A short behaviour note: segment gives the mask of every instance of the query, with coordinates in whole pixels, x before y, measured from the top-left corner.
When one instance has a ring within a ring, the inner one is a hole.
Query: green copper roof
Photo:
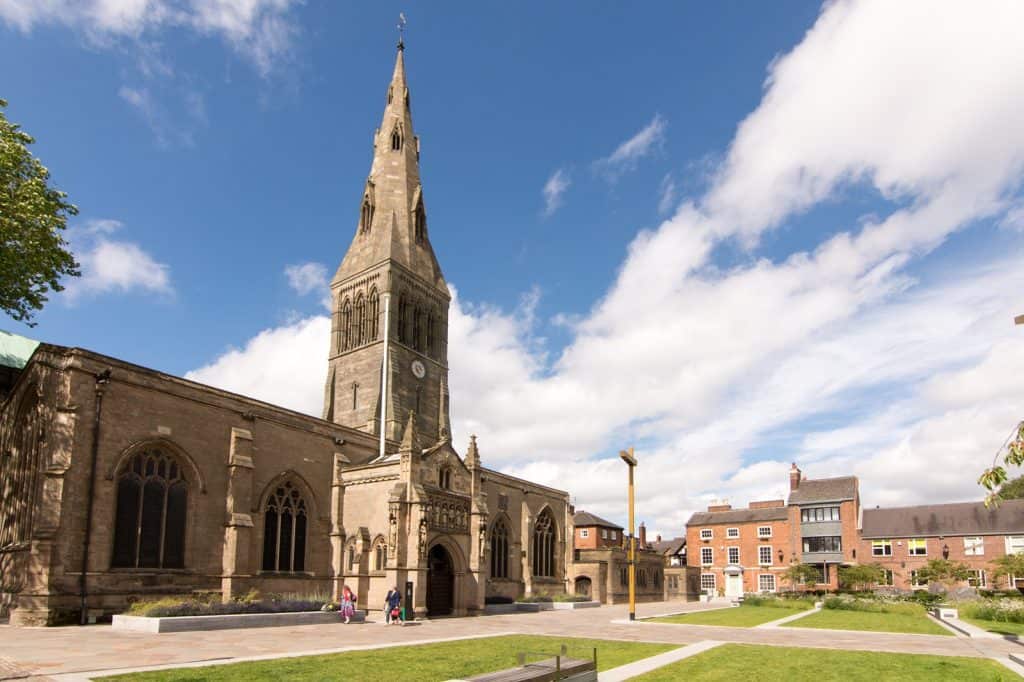
[[[24,367],[40,342],[15,334],[0,330],[0,365],[20,369]]]

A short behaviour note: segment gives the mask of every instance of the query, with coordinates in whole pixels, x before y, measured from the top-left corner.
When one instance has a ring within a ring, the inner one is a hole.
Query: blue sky
[[[397,13],[408,16],[406,59],[434,247],[457,296],[452,315],[451,362],[456,439],[478,432],[483,456],[494,466],[571,488],[581,506],[617,519],[622,508],[616,450],[631,441],[641,446],[648,521],[660,530],[676,533],[690,511],[723,496],[737,504],[781,490],[793,458],[813,477],[857,472],[869,503],[976,497],[973,481],[1020,415],[1022,391],[1010,377],[1024,368],[1024,338],[1010,324],[1022,301],[1024,135],[1012,114],[1024,103],[1024,64],[1005,26],[1020,25],[1012,3],[925,14],[880,3],[647,3],[643,5],[423,3],[406,5],[178,0],[57,2],[43,8],[0,0],[0,95],[10,103],[6,114],[38,139],[34,150],[81,211],[71,230],[87,276],[53,299],[32,330],[7,319],[0,326],[50,342],[80,346],[316,413],[326,340],[321,274],[334,271],[351,237],[393,62]]]

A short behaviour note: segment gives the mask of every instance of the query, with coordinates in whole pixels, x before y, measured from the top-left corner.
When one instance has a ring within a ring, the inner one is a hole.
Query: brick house
[[[686,553],[686,537],[678,537],[664,541],[659,534],[651,544],[651,548],[662,556],[664,568],[664,600],[686,599],[699,595],[699,570],[687,566]]]
[[[838,589],[838,567],[857,562],[858,528],[860,516],[859,481],[854,475],[824,479],[806,479],[794,462],[790,472],[789,512],[793,536],[788,558],[790,565],[797,562],[819,567],[820,576],[815,587],[833,590]]]
[[[569,578],[576,594],[609,604],[628,602],[628,537],[620,526],[584,511],[579,511],[573,515],[573,527],[574,549]],[[636,573],[636,598],[638,602],[658,601],[664,599],[664,559],[661,553],[653,549],[647,542],[645,525],[641,523],[637,534]]]
[[[780,572],[786,569],[787,552],[792,544],[792,524],[790,511],[783,500],[751,502],[747,509],[734,509],[727,504],[709,506],[707,512],[694,513],[686,525],[687,565],[699,571],[699,589],[707,594],[737,597],[750,592],[774,592],[781,588]]]
[[[967,564],[973,572],[969,584],[981,588],[997,589],[1012,586],[1005,580],[997,586],[992,579],[992,560],[1005,555],[1024,552],[1024,500],[1007,500],[992,509],[979,502],[943,504],[864,510],[859,553],[862,563],[878,563],[886,572],[885,584],[903,590],[924,588],[925,584],[917,579],[917,573],[929,560],[940,558]]]

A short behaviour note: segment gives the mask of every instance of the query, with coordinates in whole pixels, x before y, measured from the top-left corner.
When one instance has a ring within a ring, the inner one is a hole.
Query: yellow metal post
[[[636,570],[636,550],[634,504],[634,469],[637,464],[633,446],[627,451],[620,451],[620,456],[627,465],[629,470],[628,489],[628,518],[629,532],[628,573],[629,601],[629,620],[634,622],[636,598],[635,588]]]

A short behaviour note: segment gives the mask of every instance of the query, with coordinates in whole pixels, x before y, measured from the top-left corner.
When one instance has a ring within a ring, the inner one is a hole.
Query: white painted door
[[[726,597],[737,597],[742,596],[743,592],[742,580],[742,576],[737,574],[738,575],[726,575]]]

